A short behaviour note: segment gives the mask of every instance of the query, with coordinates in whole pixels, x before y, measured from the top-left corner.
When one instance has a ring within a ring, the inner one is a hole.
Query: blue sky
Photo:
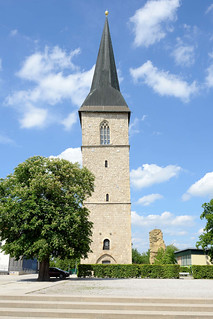
[[[0,151],[0,177],[6,177],[21,162],[34,155],[51,156],[62,156],[73,161],[80,160],[81,132],[77,111],[89,91],[105,19],[104,11],[109,10],[109,23],[122,94],[132,112],[130,126],[130,160],[132,215],[132,234],[133,246],[142,252],[147,250],[149,245],[149,231],[159,227],[163,232],[166,245],[174,244],[180,249],[194,246],[205,224],[200,218],[203,203],[209,201],[213,196],[212,104],[213,94],[213,0],[152,0],[148,1],[74,0],[0,0]]]

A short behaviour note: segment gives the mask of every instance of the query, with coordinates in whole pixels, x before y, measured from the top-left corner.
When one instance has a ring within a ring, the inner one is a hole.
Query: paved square
[[[0,276],[0,295],[12,295],[35,294],[56,295],[89,296],[95,296],[142,297],[167,298],[202,298],[204,299],[213,298],[213,280],[197,280],[185,278],[186,279],[103,279],[89,278],[83,279],[72,276],[65,280],[51,279],[51,282],[37,282],[37,275],[8,276],[4,276]]]

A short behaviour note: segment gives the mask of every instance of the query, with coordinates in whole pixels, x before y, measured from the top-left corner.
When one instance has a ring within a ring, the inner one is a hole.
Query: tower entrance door
[[[115,264],[117,263],[115,259],[110,255],[109,254],[105,254],[101,256],[101,258],[100,256],[96,262],[98,264]]]

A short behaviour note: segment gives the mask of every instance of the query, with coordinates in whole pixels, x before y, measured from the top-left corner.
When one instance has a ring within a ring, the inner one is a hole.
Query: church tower
[[[86,166],[95,176],[95,189],[93,195],[84,203],[90,212],[90,219],[93,223],[93,234],[91,248],[92,252],[82,263],[90,264],[101,263],[106,264],[110,263],[115,264],[128,264],[132,263],[131,247],[131,215],[130,192],[129,163],[129,142],[128,131],[130,116],[130,111],[120,91],[110,34],[107,15],[106,11],[106,18],[95,69],[90,92],[79,110],[79,114],[82,128],[82,150],[83,166]]]

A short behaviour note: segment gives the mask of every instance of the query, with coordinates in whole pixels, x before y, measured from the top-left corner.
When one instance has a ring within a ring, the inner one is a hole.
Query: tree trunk
[[[49,271],[49,258],[47,258],[40,262],[39,268],[39,272],[38,281],[48,281],[50,280]]]

